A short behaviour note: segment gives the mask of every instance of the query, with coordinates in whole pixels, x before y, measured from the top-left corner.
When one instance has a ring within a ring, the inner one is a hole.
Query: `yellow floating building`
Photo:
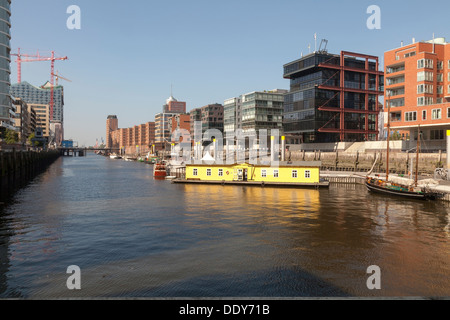
[[[248,185],[263,185],[305,187],[329,187],[329,182],[320,180],[320,171],[321,161],[298,161],[296,162],[279,162],[278,166],[274,166],[261,164],[251,164],[247,163],[227,165],[228,164],[210,164],[203,162],[199,164],[187,164],[185,168],[185,178],[172,180],[175,183],[204,183]]]

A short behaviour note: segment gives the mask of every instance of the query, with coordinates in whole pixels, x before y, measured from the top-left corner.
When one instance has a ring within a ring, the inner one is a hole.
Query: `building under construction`
[[[379,64],[378,57],[362,54],[342,51],[339,55],[322,50],[307,55],[299,59],[284,65],[284,79],[290,79],[290,92],[285,95],[283,125],[284,131],[290,143],[327,142],[362,141],[372,141],[378,139],[379,96],[383,96],[384,80],[383,72],[379,71]]]
[[[52,86],[49,82],[40,87],[36,87],[25,81],[11,85],[11,95],[16,98],[19,98],[26,102],[28,105],[32,105],[36,110],[37,120],[39,124],[38,126],[44,130],[44,136],[51,142],[59,146],[64,139],[64,129],[63,125],[64,121],[64,90],[63,86],[53,86],[53,100],[54,104],[53,115],[51,115],[50,106],[52,98],[52,94],[51,90]]]

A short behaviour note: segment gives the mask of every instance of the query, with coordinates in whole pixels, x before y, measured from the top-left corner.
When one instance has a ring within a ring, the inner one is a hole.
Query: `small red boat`
[[[154,177],[157,178],[164,178],[168,175],[167,174],[166,164],[162,162],[157,162],[159,163],[154,164],[154,169],[153,167],[154,173]]]

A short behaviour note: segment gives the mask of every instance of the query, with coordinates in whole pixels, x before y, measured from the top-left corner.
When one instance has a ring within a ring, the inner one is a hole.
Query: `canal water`
[[[60,158],[45,172],[0,205],[0,298],[140,297],[423,297],[450,297],[450,208],[447,203],[414,201],[369,194],[363,186],[347,185],[332,185],[325,190],[230,186],[184,185],[153,179],[151,165],[135,162],[126,162],[90,154],[83,158]],[[67,289],[68,266],[79,266],[81,273],[81,290]],[[372,273],[367,273],[369,266],[379,266],[381,289],[370,290],[366,284]]]

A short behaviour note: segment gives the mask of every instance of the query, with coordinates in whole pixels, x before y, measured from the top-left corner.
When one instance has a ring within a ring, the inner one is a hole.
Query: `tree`
[[[18,133],[10,129],[6,129],[4,135],[4,141],[8,144],[14,144],[19,142],[19,137]]]
[[[402,138],[401,134],[397,131],[396,131],[390,136],[390,140],[402,140]]]

